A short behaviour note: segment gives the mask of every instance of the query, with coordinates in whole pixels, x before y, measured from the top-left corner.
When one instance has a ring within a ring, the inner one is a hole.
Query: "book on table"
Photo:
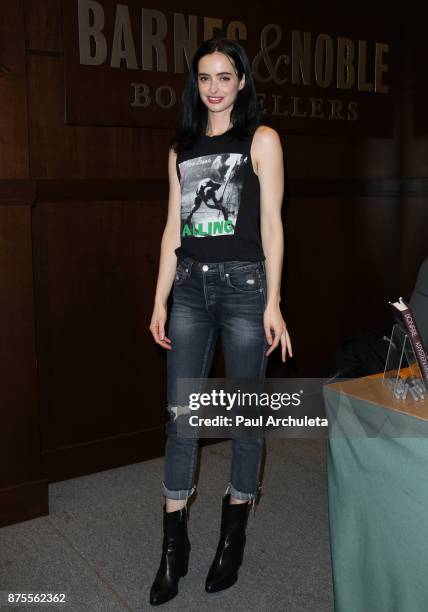
[[[409,305],[400,297],[398,301],[394,302],[389,302],[395,320],[404,330],[407,334],[410,341],[423,378],[428,382],[428,354],[423,342],[413,313]]]

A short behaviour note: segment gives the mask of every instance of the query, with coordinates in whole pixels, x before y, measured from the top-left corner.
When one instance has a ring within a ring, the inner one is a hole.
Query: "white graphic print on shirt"
[[[181,192],[181,237],[191,236],[200,237],[226,235],[234,235],[240,204],[244,179],[243,172],[249,157],[238,153],[226,153],[205,155],[179,163]]]

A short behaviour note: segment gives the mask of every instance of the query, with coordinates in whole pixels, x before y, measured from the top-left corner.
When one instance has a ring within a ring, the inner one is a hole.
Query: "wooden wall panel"
[[[25,43],[22,0],[16,0],[12,2],[3,2],[1,6],[0,37],[0,179],[14,178],[23,178],[28,176],[28,138],[26,102]]]
[[[2,286],[0,296],[0,317],[1,323],[0,350],[2,425],[2,444],[0,444],[0,480],[5,486],[33,479],[39,472],[39,443],[37,431],[38,421],[36,402],[35,351],[33,308],[33,284],[31,262],[31,243],[30,206],[24,204],[15,206],[0,206],[0,275]]]
[[[399,148],[401,166],[400,175],[403,179],[400,215],[400,223],[402,228],[400,244],[400,295],[407,296],[412,292],[420,264],[428,255],[428,139],[426,102],[428,98],[428,88],[423,68],[428,58],[426,43],[428,36],[428,24],[426,18],[417,20],[418,10],[403,21],[403,51],[401,59],[401,95],[399,99],[398,111],[400,115]],[[417,105],[425,102],[424,108],[418,110]]]
[[[42,407],[42,452],[65,446],[78,444],[101,438],[161,427],[165,420],[165,396],[164,381],[165,356],[151,340],[148,329],[156,280],[161,232],[165,221],[166,206],[161,202],[55,202],[38,205],[34,213],[36,261],[35,265],[36,299],[40,361],[40,403]]]
[[[424,183],[425,195],[415,196],[404,196],[402,200],[402,205],[403,213],[401,222],[402,226],[400,249],[400,291],[402,296],[409,296],[413,290],[420,265],[424,259],[428,257],[428,179]]]
[[[62,56],[63,50],[62,21],[62,14],[63,0],[24,0],[26,44],[27,50],[35,51],[60,53]]]
[[[333,196],[322,198],[295,198],[290,202],[287,218],[287,226],[294,229],[288,232],[287,259],[286,265],[288,277],[284,294],[284,304],[287,315],[286,320],[293,338],[295,358],[293,366],[300,376],[313,376],[327,375],[331,357],[344,338],[372,330],[390,320],[387,302],[399,288],[399,279],[396,272],[399,262],[399,251],[396,247],[400,231],[398,222],[399,198]]]
[[[290,180],[304,179],[306,181],[333,179],[337,180],[352,179],[368,180],[395,177],[399,170],[396,143],[393,139],[361,138],[357,136],[350,138],[339,138],[286,134],[281,136],[282,143]],[[322,197],[323,193],[319,191],[318,195]]]
[[[36,344],[34,322],[31,221],[31,208],[34,198],[35,186],[29,178],[29,170],[25,41],[23,1],[17,0],[13,2],[2,2],[0,28],[0,276],[0,400],[1,416],[0,439],[0,526],[48,513],[48,494],[47,481],[41,477],[40,436],[36,381]]]
[[[41,478],[39,424],[36,384],[36,359],[34,323],[32,263],[31,244],[31,210],[29,204],[4,205],[0,199],[0,276],[1,280],[0,303],[0,394],[1,417],[0,438],[0,526],[47,512],[47,481]]]
[[[167,178],[168,143],[174,133],[170,130],[116,128],[112,127],[68,126],[64,125],[64,103],[63,58],[58,56],[29,54],[28,59],[29,116],[31,139],[31,164],[33,177],[43,179],[49,178],[86,179],[112,178],[116,179]]]

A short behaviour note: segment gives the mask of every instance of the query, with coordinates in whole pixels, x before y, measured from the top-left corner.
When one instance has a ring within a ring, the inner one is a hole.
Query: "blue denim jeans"
[[[194,480],[199,442],[198,437],[179,437],[177,430],[177,421],[180,415],[191,411],[188,407],[177,404],[176,384],[178,378],[194,378],[203,379],[208,377],[217,339],[220,334],[223,348],[226,378],[264,379],[267,365],[266,351],[268,347],[263,324],[263,316],[266,303],[266,274],[264,261],[233,261],[210,263],[202,263],[186,256],[178,262],[172,290],[172,306],[168,323],[167,335],[171,340],[172,350],[167,350],[167,387],[169,420],[166,425],[165,476],[163,483],[163,492],[166,497],[177,500],[187,500],[195,490]],[[253,504],[261,489],[259,477],[264,438],[262,433],[249,437],[233,437],[232,442],[232,457],[230,479],[226,491],[238,499],[250,500]]]

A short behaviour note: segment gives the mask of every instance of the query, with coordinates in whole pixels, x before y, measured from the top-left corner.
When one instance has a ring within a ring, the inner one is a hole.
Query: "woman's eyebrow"
[[[216,74],[218,75],[216,76],[223,75],[232,75],[232,73],[228,72],[220,72]],[[208,73],[198,72],[199,76],[211,76]]]

